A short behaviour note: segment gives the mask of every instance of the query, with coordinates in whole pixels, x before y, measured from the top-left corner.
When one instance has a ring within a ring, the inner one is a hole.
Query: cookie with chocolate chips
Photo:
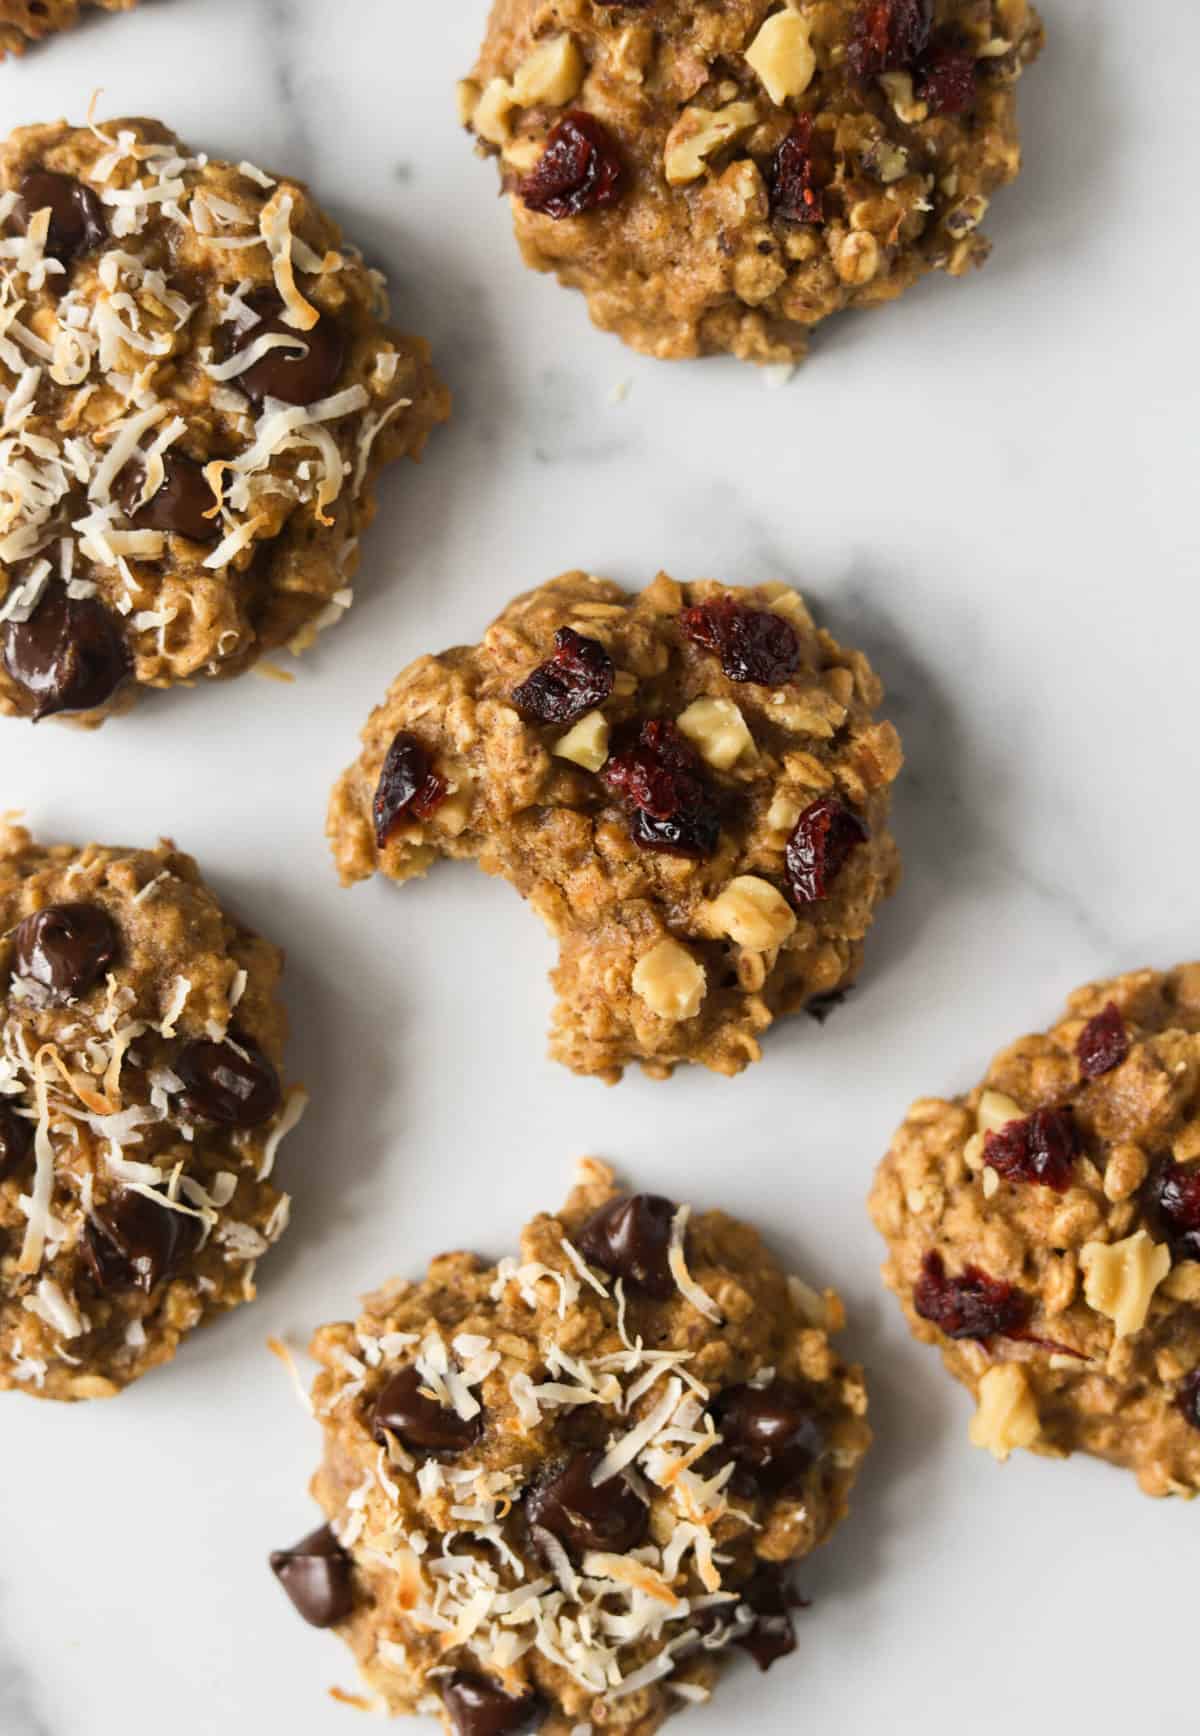
[[[921,1099],[910,1111],[877,1173],[870,1210],[890,1249],[884,1272],[917,1338],[940,1348],[945,1365],[977,1399],[970,1438],[1002,1461],[1018,1448],[1060,1458],[1079,1450],[1133,1470],[1143,1491],[1156,1496],[1200,1493],[1200,963],[1161,973],[1143,969],[1071,994],[1064,1017],[1047,1032],[1025,1036],[997,1055],[979,1087],[957,1100]]]
[[[704,6],[669,0],[495,0],[479,61],[460,89],[460,113],[482,153],[496,157],[525,263],[584,293],[594,322],[643,352],[668,359],[725,351],[756,362],[796,362],[806,355],[811,328],[844,309],[891,301],[929,272],[961,276],[988,256],[980,226],[995,191],[1015,178],[1020,165],[1014,86],[1042,45],[1042,26],[1028,0],[746,0]]]
[[[130,120],[80,128],[59,124],[18,129],[0,150],[0,374],[7,412],[0,436],[0,483],[8,508],[0,525],[0,712],[36,719],[65,714],[90,725],[128,707],[139,690],[239,675],[277,648],[301,651],[349,606],[360,537],[373,515],[377,475],[393,459],[419,457],[431,428],[447,418],[449,398],[432,370],[427,345],[390,328],[382,276],[366,267],[300,182],[195,154],[156,121]]]
[[[276,990],[283,959],[277,949],[223,912],[191,859],[166,842],[154,850],[38,846],[20,827],[0,826],[0,1387],[61,1400],[109,1396],[173,1354],[187,1330],[254,1295],[254,1266],[287,1226],[289,1200],[272,1179],[276,1149],[305,1106],[304,1092],[284,1087],[280,1072],[285,1025]]]
[[[883,692],[866,659],[815,626],[799,594],[781,584],[735,589],[707,581],[682,586],[662,574],[639,596],[577,571],[514,600],[476,645],[420,659],[400,674],[363,732],[361,757],[334,788],[327,825],[341,876],[348,883],[380,872],[400,882],[423,873],[439,856],[470,858],[512,882],[560,941],[551,1054],[576,1071],[615,1080],[630,1061],[661,1077],[686,1060],[732,1075],[760,1056],[759,1037],[777,1016],[826,1000],[854,980],[876,907],[898,882],[898,854],[887,825],[890,786],[902,763],[896,731],[875,716]]]
[[[128,11],[137,4],[137,0],[0,0],[0,61],[8,54],[21,55],[28,46],[78,23],[89,7],[97,7],[109,12]]]
[[[648,1736],[679,1706],[708,1698],[735,1646],[749,1651],[764,1668],[793,1649],[791,1569],[831,1535],[870,1441],[862,1372],[839,1359],[829,1336],[844,1323],[839,1300],[783,1273],[754,1230],[716,1211],[697,1214],[661,1196],[620,1192],[607,1168],[588,1159],[564,1208],[527,1225],[518,1255],[490,1266],[463,1252],[436,1258],[423,1282],[393,1281],[365,1300],[359,1320],[322,1327],[311,1346],[321,1366],[312,1394],[326,1449],[312,1488],[328,1523],[270,1563],[298,1613],[314,1627],[335,1627],[353,1650],[371,1690],[392,1713],[436,1713],[451,1736],[495,1736],[537,1730],[561,1736],[581,1726]]]

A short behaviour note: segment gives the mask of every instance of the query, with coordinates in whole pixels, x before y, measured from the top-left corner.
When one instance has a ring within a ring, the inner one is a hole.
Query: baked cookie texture
[[[1015,178],[1020,165],[1014,85],[1042,46],[1042,24],[1026,0],[711,0],[495,0],[479,61],[460,89],[460,112],[484,152],[497,157],[524,260],[584,293],[594,322],[643,352],[672,360],[723,351],[756,362],[796,362],[806,355],[811,329],[834,312],[890,301],[932,270],[960,277],[989,252],[979,226],[997,189]]]
[[[862,1372],[839,1359],[828,1336],[844,1322],[839,1298],[784,1275],[754,1230],[716,1211],[696,1215],[659,1196],[620,1193],[607,1167],[588,1159],[563,1210],[537,1216],[522,1233],[520,1255],[490,1267],[466,1252],[436,1258],[422,1283],[395,1280],[365,1299],[359,1320],[322,1327],[311,1347],[321,1366],[312,1394],[326,1449],[312,1488],[329,1524],[271,1562],[301,1614],[314,1625],[337,1627],[386,1711],[435,1713],[456,1736],[540,1729],[552,1736],[590,1727],[649,1736],[671,1711],[706,1698],[736,1642],[767,1665],[793,1648],[788,1568],[825,1540],[839,1521],[870,1437]]]
[[[171,1358],[186,1331],[254,1296],[254,1265],[287,1226],[290,1201],[272,1179],[276,1148],[303,1111],[305,1094],[280,1084],[285,1017],[276,995],[282,957],[276,948],[222,911],[191,859],[166,842],[154,850],[38,846],[20,826],[0,825],[0,1386],[62,1401],[111,1396],[145,1371]]]
[[[835,994],[854,979],[875,909],[898,881],[898,853],[887,827],[889,788],[902,762],[897,735],[874,715],[883,691],[867,660],[815,626],[799,594],[780,583],[734,590],[711,581],[680,585],[663,573],[639,595],[582,572],[570,572],[514,600],[478,644],[419,659],[401,673],[363,731],[363,752],[333,791],[327,826],[343,882],[381,872],[400,882],[423,873],[438,856],[469,858],[513,883],[560,942],[550,1053],[573,1070],[614,1081],[633,1060],[657,1078],[685,1060],[731,1075],[760,1056],[759,1037],[777,1016]]]
[[[870,1210],[890,1249],[884,1277],[900,1299],[915,1337],[940,1348],[947,1368],[977,1396],[971,1439],[1003,1459],[1017,1446],[1059,1458],[1079,1449],[1133,1470],[1146,1493],[1193,1495],[1200,1486],[1200,963],[1163,973],[1143,970],[1082,988],[1070,997],[1064,1018],[1047,1033],[1022,1037],[993,1061],[984,1081],[964,1098],[916,1102],[877,1173]]]
[[[111,12],[131,10],[138,0],[0,0],[0,61],[8,54],[22,54],[28,45],[76,24],[89,4]]]
[[[373,515],[375,478],[391,459],[419,456],[430,429],[448,415],[448,397],[432,370],[426,344],[390,329],[384,285],[296,181],[197,155],[155,120],[122,120],[77,129],[62,123],[18,129],[0,152],[0,380],[8,405],[0,442],[0,711],[31,718],[67,712],[90,724],[129,706],[139,689],[238,675],[275,648],[303,649],[350,605],[360,535]]]

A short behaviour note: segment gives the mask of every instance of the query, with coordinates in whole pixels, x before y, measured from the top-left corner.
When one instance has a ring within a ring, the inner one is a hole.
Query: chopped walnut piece
[[[1155,1290],[1170,1270],[1171,1262],[1169,1249],[1153,1241],[1143,1228],[1117,1243],[1088,1242],[1080,1251],[1080,1264],[1084,1274],[1084,1293],[1090,1306],[1114,1321],[1117,1339],[1126,1338],[1144,1327]]]
[[[1016,1448],[1030,1448],[1040,1435],[1040,1424],[1035,1398],[1020,1364],[1008,1363],[989,1368],[981,1377],[978,1393],[978,1407],[969,1425],[969,1438],[972,1444],[986,1449],[1000,1462],[1004,1462]]]
[[[679,942],[667,936],[640,958],[632,973],[632,987],[654,1014],[668,1020],[681,1021],[694,1017],[699,1011],[706,993],[706,975],[703,965]]]
[[[755,951],[767,951],[781,945],[796,928],[797,918],[787,900],[770,882],[754,875],[744,875],[731,880],[715,900],[706,907],[705,916],[718,932],[725,934],[739,945]]]
[[[664,154],[664,169],[669,185],[678,186],[694,181],[704,174],[708,158],[755,126],[760,118],[754,103],[737,100],[716,111],[695,107],[686,107],[667,136]]]
[[[512,79],[512,94],[517,105],[525,107],[541,104],[549,106],[563,106],[572,100],[578,92],[586,70],[579,48],[570,33],[562,33],[543,42],[520,64]]]
[[[811,28],[808,21],[795,12],[783,11],[768,17],[745,53],[745,59],[759,77],[772,101],[782,105],[790,98],[798,97],[808,89],[816,69],[816,60],[811,41]]]
[[[554,744],[555,756],[567,759],[592,772],[598,772],[607,759],[610,734],[609,724],[601,711],[594,710],[587,713],[575,723],[573,727]]]
[[[693,701],[676,719],[677,728],[692,744],[707,763],[719,770],[728,770],[744,757],[753,756],[754,741],[740,708],[732,700],[704,698]]]

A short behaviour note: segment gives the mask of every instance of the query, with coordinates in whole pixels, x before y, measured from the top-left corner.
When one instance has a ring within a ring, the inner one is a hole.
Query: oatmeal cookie
[[[947,1367],[978,1399],[970,1438],[1003,1460],[1017,1446],[1060,1457],[1079,1449],[1133,1470],[1148,1494],[1194,1494],[1200,1487],[1200,963],[1167,972],[1139,971],[1073,993],[1064,1018],[1046,1034],[1023,1037],[995,1058],[982,1084],[963,1099],[916,1102],[878,1171],[871,1212],[890,1249],[884,1277],[901,1301],[915,1337],[940,1348]]]
[[[7,402],[0,442],[0,712],[36,718],[69,712],[92,724],[129,705],[138,689],[237,675],[278,646],[299,651],[349,606],[359,536],[373,515],[376,474],[391,459],[419,456],[430,429],[448,415],[448,397],[430,368],[427,345],[389,329],[382,278],[368,270],[300,183],[196,155],[156,121],[127,120],[80,128],[59,124],[18,129],[0,151],[0,382]]]
[[[0,826],[0,1386],[63,1400],[109,1396],[173,1354],[183,1334],[213,1315],[254,1297],[253,1266],[286,1227],[290,1200],[271,1180],[277,1146],[305,1107],[302,1090],[284,1091],[279,1075],[286,1021],[276,993],[282,958],[277,949],[223,912],[192,861],[165,842],[154,850],[37,846],[19,826]]]
[[[22,54],[28,45],[74,25],[79,21],[83,8],[90,4],[111,12],[133,9],[138,0],[0,0],[0,61],[8,54]]]
[[[381,871],[398,882],[423,873],[438,856],[475,858],[486,871],[509,879],[561,943],[550,1053],[573,1070],[615,1080],[632,1060],[659,1078],[685,1060],[731,1075],[760,1056],[758,1036],[778,1015],[831,995],[853,981],[876,906],[898,880],[898,853],[886,825],[890,785],[902,763],[896,732],[873,716],[882,690],[866,659],[815,627],[799,594],[780,583],[736,590],[707,581],[682,586],[663,574],[633,597],[604,579],[573,571],[514,600],[476,645],[420,659],[403,671],[363,731],[363,753],[333,790],[328,829],[344,883]]]
[[[540,1727],[550,1736],[588,1726],[649,1736],[679,1704],[707,1698],[733,1643],[747,1647],[764,1667],[793,1648],[788,1569],[826,1539],[846,1511],[848,1494],[870,1440],[862,1372],[838,1358],[827,1335],[844,1324],[840,1301],[782,1273],[754,1230],[716,1211],[697,1216],[659,1196],[618,1192],[609,1169],[588,1159],[563,1210],[537,1216],[522,1234],[520,1256],[489,1267],[465,1252],[435,1258],[423,1283],[395,1280],[364,1300],[360,1319],[321,1328],[311,1346],[322,1367],[312,1394],[326,1449],[312,1488],[329,1523],[271,1563],[302,1616],[318,1627],[338,1627],[382,1704],[393,1713],[434,1712],[455,1736],[493,1736]]]
[[[497,156],[525,261],[584,292],[594,323],[648,354],[671,359],[725,351],[756,362],[799,361],[807,352],[810,328],[839,310],[888,302],[931,270],[961,276],[988,255],[979,226],[996,189],[1015,178],[1020,164],[1013,85],[1042,46],[1042,24],[1026,0],[765,0],[732,0],[700,6],[678,0],[495,0],[479,63],[460,89],[460,113],[483,151]]]

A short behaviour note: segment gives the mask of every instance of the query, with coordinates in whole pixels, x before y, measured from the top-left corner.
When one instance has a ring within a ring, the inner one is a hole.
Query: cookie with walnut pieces
[[[312,1487],[327,1523],[271,1563],[300,1614],[313,1625],[339,1629],[383,1710],[436,1713],[453,1736],[492,1736],[538,1728],[563,1736],[580,1726],[649,1736],[673,1710],[706,1699],[736,1645],[767,1666],[793,1649],[791,1568],[825,1540],[846,1512],[848,1495],[870,1441],[862,1371],[841,1361],[829,1339],[844,1323],[841,1301],[783,1273],[754,1230],[715,1210],[697,1215],[661,1196],[620,1192],[605,1166],[587,1159],[565,1207],[526,1226],[519,1255],[489,1266],[466,1252],[439,1256],[421,1283],[396,1279],[365,1299],[359,1320],[326,1326],[315,1335],[314,1411],[325,1432],[325,1453]]]
[[[87,5],[98,6],[109,12],[131,10],[138,0],[0,0],[0,61],[8,54],[22,54],[28,45],[77,24]]]
[[[854,979],[876,907],[898,882],[898,853],[887,827],[889,788],[902,763],[896,731],[874,716],[883,690],[865,658],[815,626],[799,594],[780,583],[735,590],[708,580],[683,586],[663,574],[636,596],[599,577],[572,571],[514,600],[475,645],[421,658],[401,673],[363,731],[363,753],[333,790],[328,831],[346,884],[380,872],[400,882],[422,873],[440,856],[472,859],[517,887],[561,944],[550,1054],[577,1072],[615,1080],[631,1061],[660,1078],[684,1060],[732,1075],[760,1056],[759,1035],[779,1014],[824,1004]]]
[[[1080,1450],[1133,1470],[1143,1490],[1157,1496],[1200,1492],[1200,963],[1163,973],[1143,970],[1082,988],[1070,997],[1064,1018],[1047,1033],[1023,1037],[995,1058],[981,1085],[956,1100],[924,1099],[914,1105],[879,1170],[871,1198],[871,1213],[890,1250],[884,1278],[900,1299],[915,1337],[939,1347],[947,1367],[977,1398],[970,1439],[1003,1460],[1018,1446],[1058,1458]]]
[[[979,227],[996,190],[1016,177],[1020,164],[1013,86],[1042,46],[1042,26],[1027,0],[738,0],[701,6],[682,0],[496,0],[474,74],[460,86],[460,113],[482,151],[497,157],[525,262],[584,292],[594,322],[645,353],[672,359],[726,351],[755,362],[797,362],[806,355],[811,329],[840,310],[889,302],[933,270],[959,277],[986,258],[988,247]]]
[[[305,1094],[280,1082],[285,1020],[276,992],[283,957],[275,947],[223,912],[192,859],[165,842],[153,850],[38,846],[20,827],[0,825],[0,1387],[60,1400],[108,1397],[173,1355],[185,1332],[254,1295],[254,1265],[286,1228],[290,1201],[272,1179],[276,1150],[305,1107]]]
[[[448,397],[431,369],[427,345],[390,329],[383,278],[367,267],[299,182],[195,154],[157,121],[124,120],[74,129],[64,123],[18,129],[0,149],[0,377],[6,408],[0,447],[0,712],[34,718],[68,713],[91,725],[129,706],[138,690],[239,675],[277,647],[300,651],[349,607],[360,535],[373,516],[376,476],[393,459],[419,456],[430,429],[448,415]]]

